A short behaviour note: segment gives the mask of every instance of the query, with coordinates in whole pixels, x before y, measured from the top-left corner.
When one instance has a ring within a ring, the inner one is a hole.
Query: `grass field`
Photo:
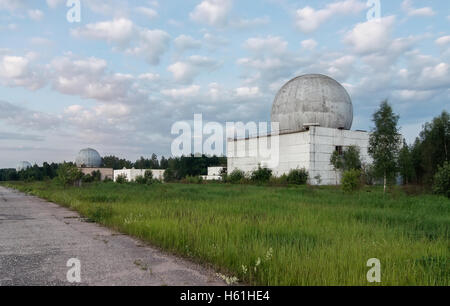
[[[329,187],[315,188],[305,186],[295,187],[270,187],[243,185],[209,184],[197,185],[171,184],[147,185],[103,183],[65,189],[51,182],[32,183],[16,183],[8,185],[76,210],[85,216],[114,229],[140,238],[166,250],[212,266],[221,273],[236,277],[245,284],[264,285],[372,285],[366,281],[366,274],[369,269],[366,265],[368,258],[378,258],[381,262],[381,285],[450,285],[449,252],[450,199],[433,195],[406,196],[399,188],[384,197],[380,189],[372,188],[353,195],[343,194],[341,190]]]

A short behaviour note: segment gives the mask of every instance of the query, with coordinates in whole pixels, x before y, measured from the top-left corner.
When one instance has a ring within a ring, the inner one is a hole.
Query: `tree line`
[[[343,152],[334,152],[331,157],[330,162],[336,170],[343,173],[343,185],[347,185],[351,189],[356,186],[356,180],[363,176],[367,182],[376,179],[381,180],[385,191],[388,184],[393,182],[400,176],[403,184],[414,184],[428,186],[445,191],[439,193],[450,194],[450,163],[449,159],[450,139],[450,114],[445,110],[431,121],[424,124],[422,130],[413,144],[408,145],[402,137],[398,126],[399,116],[393,112],[391,105],[386,100],[380,103],[379,109],[373,114],[372,119],[374,126],[370,133],[368,152],[374,162],[370,165],[365,165],[360,162],[358,148],[351,146]]]
[[[125,168],[129,169],[133,168],[138,169],[166,169],[168,173],[168,180],[179,180],[189,176],[207,175],[207,167],[220,166],[226,166],[226,157],[208,156],[204,155],[197,157],[193,155],[187,156],[165,158],[163,155],[159,160],[155,153],[149,158],[142,157],[134,162],[114,156],[106,156],[102,158],[102,163],[101,167],[108,168],[112,168],[116,170]],[[14,169],[0,169],[0,181],[28,181],[52,179],[58,175],[58,168],[65,164],[72,165],[74,163],[63,163],[61,164],[44,162],[42,167],[35,165],[27,169],[18,172]]]

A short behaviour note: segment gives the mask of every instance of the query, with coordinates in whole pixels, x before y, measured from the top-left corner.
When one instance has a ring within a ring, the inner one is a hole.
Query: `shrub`
[[[64,163],[59,166],[59,167],[57,171],[57,178],[60,183],[65,187],[69,185],[73,185],[77,182],[82,179],[83,175],[81,171],[74,165],[70,163]]]
[[[164,175],[164,182],[172,182],[176,180],[176,178],[174,170],[170,168],[169,168],[165,170]]]
[[[153,177],[153,172],[150,170],[146,170],[144,174],[145,183],[150,184],[152,184],[154,180]]]
[[[220,171],[220,175],[222,179],[222,182],[227,182],[228,179],[227,170],[228,169],[224,168]]]
[[[272,170],[267,168],[263,168],[260,166],[258,166],[258,169],[254,170],[251,175],[251,179],[253,182],[260,183],[264,183],[269,182],[272,176]]]
[[[135,178],[135,182],[138,184],[146,184],[147,182],[146,178],[143,176],[138,176]]]
[[[182,180],[183,183],[192,184],[199,184],[203,183],[203,178],[200,176],[185,176],[187,177]]]
[[[269,181],[271,185],[278,186],[284,186],[288,184],[287,177],[287,176],[288,175],[284,174],[279,177],[272,176]]]
[[[228,181],[235,184],[235,183],[239,183],[245,178],[245,174],[242,170],[236,169],[235,168],[228,176]]]
[[[94,177],[89,174],[87,174],[82,177],[82,182],[85,183],[90,183],[94,181]]]
[[[361,187],[361,174],[360,170],[353,169],[344,172],[342,178],[342,187],[344,191],[344,192],[349,193],[353,192],[357,190]]]
[[[442,166],[438,166],[438,170],[434,177],[434,179],[433,192],[437,194],[441,194],[450,198],[450,163],[446,161]]]
[[[118,175],[116,179],[116,183],[123,184],[127,182],[127,176],[125,174],[122,174]]]
[[[93,181],[101,181],[101,172],[98,170],[96,170],[92,172],[91,175],[93,179]]]
[[[293,184],[302,185],[306,184],[308,179],[308,172],[306,171],[307,170],[303,168],[301,169],[292,169],[287,176],[287,181],[289,184]]]

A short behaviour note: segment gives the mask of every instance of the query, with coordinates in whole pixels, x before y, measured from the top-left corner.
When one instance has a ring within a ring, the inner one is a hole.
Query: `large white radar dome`
[[[87,149],[82,149],[78,154],[77,158],[76,159],[76,165],[79,167],[96,168],[101,166],[102,160],[100,155],[96,150],[89,148],[85,148]]]
[[[318,74],[307,74],[295,78],[286,83],[277,94],[273,104],[271,116],[272,122],[279,122],[279,129],[280,133],[298,132],[304,130],[306,125],[318,125],[323,127],[350,130],[353,120],[353,108],[351,98],[343,86],[333,79],[327,76]]]
[[[18,163],[16,167],[16,171],[18,172],[24,170],[25,170],[32,167],[32,166],[29,162],[25,161],[22,161]]]

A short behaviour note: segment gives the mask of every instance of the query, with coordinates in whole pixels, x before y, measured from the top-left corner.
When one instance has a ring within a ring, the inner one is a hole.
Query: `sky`
[[[371,116],[382,100],[388,99],[400,118],[401,133],[411,143],[420,131],[423,124],[450,108],[450,1],[417,0],[379,1],[379,19],[368,18],[368,12],[378,5],[369,7],[367,1],[353,0],[324,1],[320,0],[168,0],[161,1],[82,0],[77,21],[77,5],[68,8],[66,0],[0,0],[0,168],[14,167],[21,159],[32,163],[73,161],[81,148],[90,147],[97,149],[102,156],[113,155],[132,160],[153,154],[169,156],[171,144],[176,135],[171,135],[171,126],[178,121],[192,121],[195,114],[202,114],[204,122],[270,121],[271,106],[277,92],[285,82],[301,74],[320,73],[334,78],[346,88],[352,98],[354,109],[353,129],[368,130],[372,128]]]

